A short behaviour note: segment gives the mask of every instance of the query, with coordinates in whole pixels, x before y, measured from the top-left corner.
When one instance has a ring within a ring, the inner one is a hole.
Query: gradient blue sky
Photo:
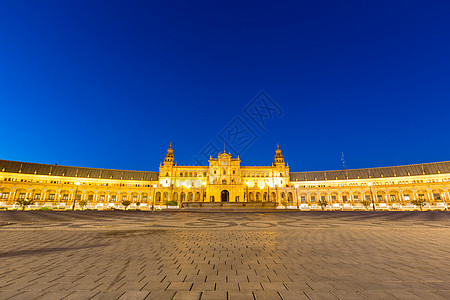
[[[175,159],[179,164],[193,165],[195,156],[236,116],[245,116],[242,109],[263,89],[284,111],[283,115],[270,121],[265,132],[254,128],[259,138],[240,155],[243,165],[271,165],[278,141],[291,171],[342,169],[341,152],[345,155],[347,168],[372,167],[449,160],[450,84],[450,1],[257,1],[253,2],[231,1],[16,1],[5,0],[0,2],[0,94],[2,130],[0,158],[4,159],[66,165],[156,171],[165,154],[169,141],[173,141]]]

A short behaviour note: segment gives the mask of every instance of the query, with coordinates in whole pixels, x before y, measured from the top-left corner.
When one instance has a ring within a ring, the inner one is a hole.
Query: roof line
[[[310,173],[315,172],[313,173],[322,172],[338,172],[351,171],[364,170],[379,169],[390,168],[403,167],[420,166],[432,164],[441,163],[450,163],[450,161],[440,161],[436,162],[432,162],[415,164],[399,165],[390,166],[378,167],[360,168],[356,169],[336,170],[331,170],[311,171],[292,171],[289,173]]]

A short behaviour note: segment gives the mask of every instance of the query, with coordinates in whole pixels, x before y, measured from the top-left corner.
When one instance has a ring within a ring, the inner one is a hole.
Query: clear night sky
[[[20,1],[13,0],[0,2],[0,88],[1,120],[0,159],[92,167],[146,170],[157,170],[171,140],[173,144],[176,163],[191,165],[211,140],[223,149],[220,133],[234,126],[236,120],[248,126],[254,135],[246,150],[240,153],[243,165],[271,165],[278,141],[291,171],[342,169],[341,152],[345,155],[347,169],[449,160],[450,84],[450,1],[331,1],[256,2],[228,1]],[[265,91],[282,112],[273,113],[261,129],[243,110],[260,91]]]

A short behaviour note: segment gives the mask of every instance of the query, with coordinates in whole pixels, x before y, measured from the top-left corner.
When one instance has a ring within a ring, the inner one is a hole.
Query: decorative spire
[[[172,143],[171,141],[169,147],[165,156],[164,163],[164,165],[173,165],[174,163],[174,156],[172,147]]]
[[[275,165],[282,164],[284,165],[284,158],[279,147],[279,145],[277,142],[277,146],[275,158]]]

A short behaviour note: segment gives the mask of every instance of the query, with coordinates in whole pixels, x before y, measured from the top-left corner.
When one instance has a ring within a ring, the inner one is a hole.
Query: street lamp
[[[153,186],[154,189],[153,190],[152,205],[151,210],[154,211],[155,196],[155,190],[157,186],[155,183]]]
[[[371,200],[373,207],[373,211],[377,210],[375,209],[375,205],[373,197],[372,188],[371,190],[372,182],[368,182],[368,185],[370,190],[370,194]]]
[[[204,202],[206,197],[205,186],[206,188],[206,182],[203,182],[202,185],[202,190],[201,188],[202,194],[202,202]]]
[[[296,198],[297,204],[297,208],[299,211],[299,204],[298,193],[297,195],[298,191],[297,193],[298,185],[296,184],[294,185]]]
[[[77,196],[78,187],[80,184],[80,183],[78,180],[76,183],[76,189],[75,193],[74,198],[72,209],[73,211],[75,207],[76,196]]]

